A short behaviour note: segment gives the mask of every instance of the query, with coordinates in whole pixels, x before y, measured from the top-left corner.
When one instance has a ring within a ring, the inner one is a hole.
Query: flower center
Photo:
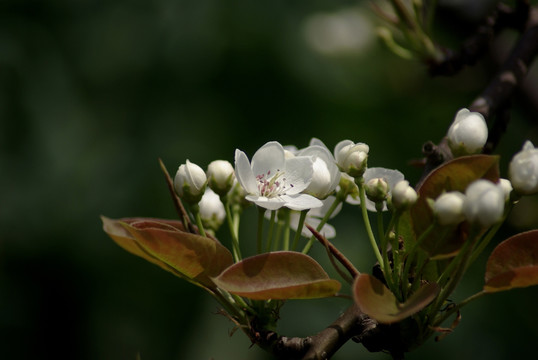
[[[293,187],[293,184],[286,184],[285,172],[278,170],[272,177],[270,169],[267,173],[261,174],[256,176],[258,184],[258,188],[260,196],[271,198],[278,196],[286,192],[289,187]]]

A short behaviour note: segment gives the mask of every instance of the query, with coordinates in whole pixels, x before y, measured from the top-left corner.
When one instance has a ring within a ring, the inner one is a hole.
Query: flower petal
[[[396,170],[388,169],[380,167],[373,167],[367,169],[364,174],[364,179],[365,183],[374,178],[381,178],[385,180],[388,184],[391,190],[395,184],[404,179],[404,175],[400,171]]]
[[[294,185],[292,186],[286,186],[286,194],[297,194],[304,190],[310,183],[312,178],[313,172],[313,162],[310,157],[302,156],[298,156],[293,158],[287,159],[285,163],[285,177],[281,180],[287,185]]]
[[[404,180],[404,175],[400,171],[396,170],[388,169],[380,167],[373,167],[366,170],[364,174],[364,179],[365,183],[372,179],[377,178],[381,178],[385,180],[389,186],[389,193],[391,193],[394,186],[400,181]],[[374,202],[366,198],[366,208],[370,211],[375,212],[377,211]],[[387,211],[388,209],[385,203],[382,211]]]
[[[346,147],[344,146],[353,145],[354,143],[354,142],[350,140],[342,140],[335,146],[334,151],[334,156],[338,164],[342,159],[339,159],[339,154],[342,148]]]
[[[255,177],[263,174],[267,175],[269,173],[271,176],[277,173],[278,170],[283,170],[285,167],[285,155],[284,150],[281,144],[274,141],[272,141],[267,143],[259,149],[256,152],[253,156],[251,166]]]
[[[333,156],[330,152],[320,140],[313,138],[310,146],[300,151],[298,155],[303,156],[309,156],[318,157],[322,159],[326,164],[330,174],[331,178],[331,183],[329,187],[331,191],[335,189],[339,183],[341,174],[339,169]]]
[[[253,172],[249,161],[246,155],[242,150],[236,149],[235,156],[235,172],[237,180],[246,191],[247,193],[254,194],[258,194],[258,189],[256,179]]]
[[[296,194],[292,195],[283,195],[279,198],[285,202],[284,206],[292,210],[305,210],[320,207],[324,204],[320,200],[310,195],[306,194]]]
[[[268,198],[264,196],[248,195],[247,194],[246,199],[248,200],[255,203],[256,205],[266,209],[269,210],[276,210],[282,207],[287,205],[285,199],[282,199],[282,197],[278,197]]]

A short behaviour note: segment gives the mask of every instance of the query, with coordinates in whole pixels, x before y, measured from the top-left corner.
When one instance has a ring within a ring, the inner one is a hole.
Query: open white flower
[[[312,180],[304,192],[320,199],[324,199],[332,193],[334,192],[340,181],[340,172],[332,154],[320,140],[312,139],[311,145],[306,148],[299,151],[297,155],[300,156],[311,156],[313,160],[313,175]]]
[[[304,210],[323,206],[322,202],[311,195],[300,193],[306,189],[312,180],[313,172],[313,161],[311,157],[301,156],[286,158],[284,149],[280,143],[272,141],[267,143],[258,150],[252,158],[251,163],[245,153],[238,149],[235,153],[235,173],[238,181],[248,194],[246,199],[265,209],[274,210],[284,207],[294,210]]]

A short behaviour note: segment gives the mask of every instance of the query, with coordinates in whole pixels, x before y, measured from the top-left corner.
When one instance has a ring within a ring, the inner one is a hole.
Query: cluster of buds
[[[471,183],[466,189],[465,194],[455,191],[446,192],[441,195],[432,203],[432,207],[437,220],[440,225],[454,225],[466,220],[470,223],[474,223],[486,228],[499,222],[503,217],[506,202],[509,200],[512,188],[509,181],[505,179],[501,179],[499,183],[494,183],[488,180],[480,179]]]
[[[174,179],[174,187],[178,196],[193,208],[196,213],[200,215],[203,226],[208,229],[215,231],[221,226],[226,216],[221,197],[226,195],[232,189],[234,182],[234,172],[233,167],[229,162],[222,160],[213,161],[208,167],[207,173],[199,166],[187,160],[185,164],[180,165]]]

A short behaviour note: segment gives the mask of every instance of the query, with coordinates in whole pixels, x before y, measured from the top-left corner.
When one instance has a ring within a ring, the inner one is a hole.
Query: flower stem
[[[275,222],[276,210],[272,210],[271,213],[270,222],[267,237],[266,252],[269,252],[271,249],[273,237],[273,230]]]
[[[329,209],[315,230],[319,232],[331,217],[334,212],[338,206],[343,200],[344,198],[337,196]],[[303,254],[307,254],[312,246],[315,239],[315,236],[311,236],[309,240],[305,246],[302,251]]]
[[[265,209],[261,207],[258,207],[258,219],[257,240],[257,253],[260,254],[262,253],[262,247],[263,229],[263,225]]]
[[[404,260],[405,263],[404,268],[402,275],[402,280],[409,286],[403,291],[404,297],[412,285],[408,283],[409,274],[411,266],[414,261],[416,256],[417,250],[422,243],[429,235],[435,227],[435,225],[433,222],[420,236],[415,243],[407,253]],[[415,277],[418,277],[420,274],[417,272],[415,272]]]
[[[285,216],[284,230],[283,243],[283,250],[288,251],[290,246],[290,214],[288,210]]]
[[[232,241],[233,256],[236,263],[242,259],[239,245],[238,232],[238,225],[236,228],[236,220],[239,216],[235,212],[232,214],[229,203],[226,198],[221,197],[221,201],[225,204],[226,217]]]
[[[461,279],[469,264],[472,249],[478,238],[478,233],[477,229],[471,229],[470,233],[463,246],[460,250],[458,254],[450,263],[440,276],[437,282],[442,289],[435,302],[430,314],[433,318],[446,299],[453,291],[458,283]]]
[[[433,322],[432,326],[438,326],[442,324],[445,320],[464,306],[473,301],[487,294],[486,292],[482,291],[479,292],[474,294],[465,299],[447,311],[441,316]]]
[[[361,210],[362,215],[368,237],[369,240],[375,255],[382,269],[384,268],[384,262],[380,252],[374,235],[371,227],[370,222],[367,211],[366,204],[365,190],[363,181],[364,182],[363,178],[356,179],[356,183],[359,189],[359,193]]]
[[[201,218],[198,204],[191,206],[191,210],[195,218],[196,224],[200,233],[201,236],[206,237],[207,237],[204,228]]]
[[[277,227],[275,237],[275,241],[274,241],[272,246],[274,251],[279,250],[283,227],[283,223],[279,218],[277,221]]]
[[[306,210],[302,210],[300,216],[299,222],[298,225],[293,242],[292,249],[294,251],[296,250],[298,243],[299,240],[302,234],[302,231],[306,217],[307,214],[309,210],[308,209]]]

